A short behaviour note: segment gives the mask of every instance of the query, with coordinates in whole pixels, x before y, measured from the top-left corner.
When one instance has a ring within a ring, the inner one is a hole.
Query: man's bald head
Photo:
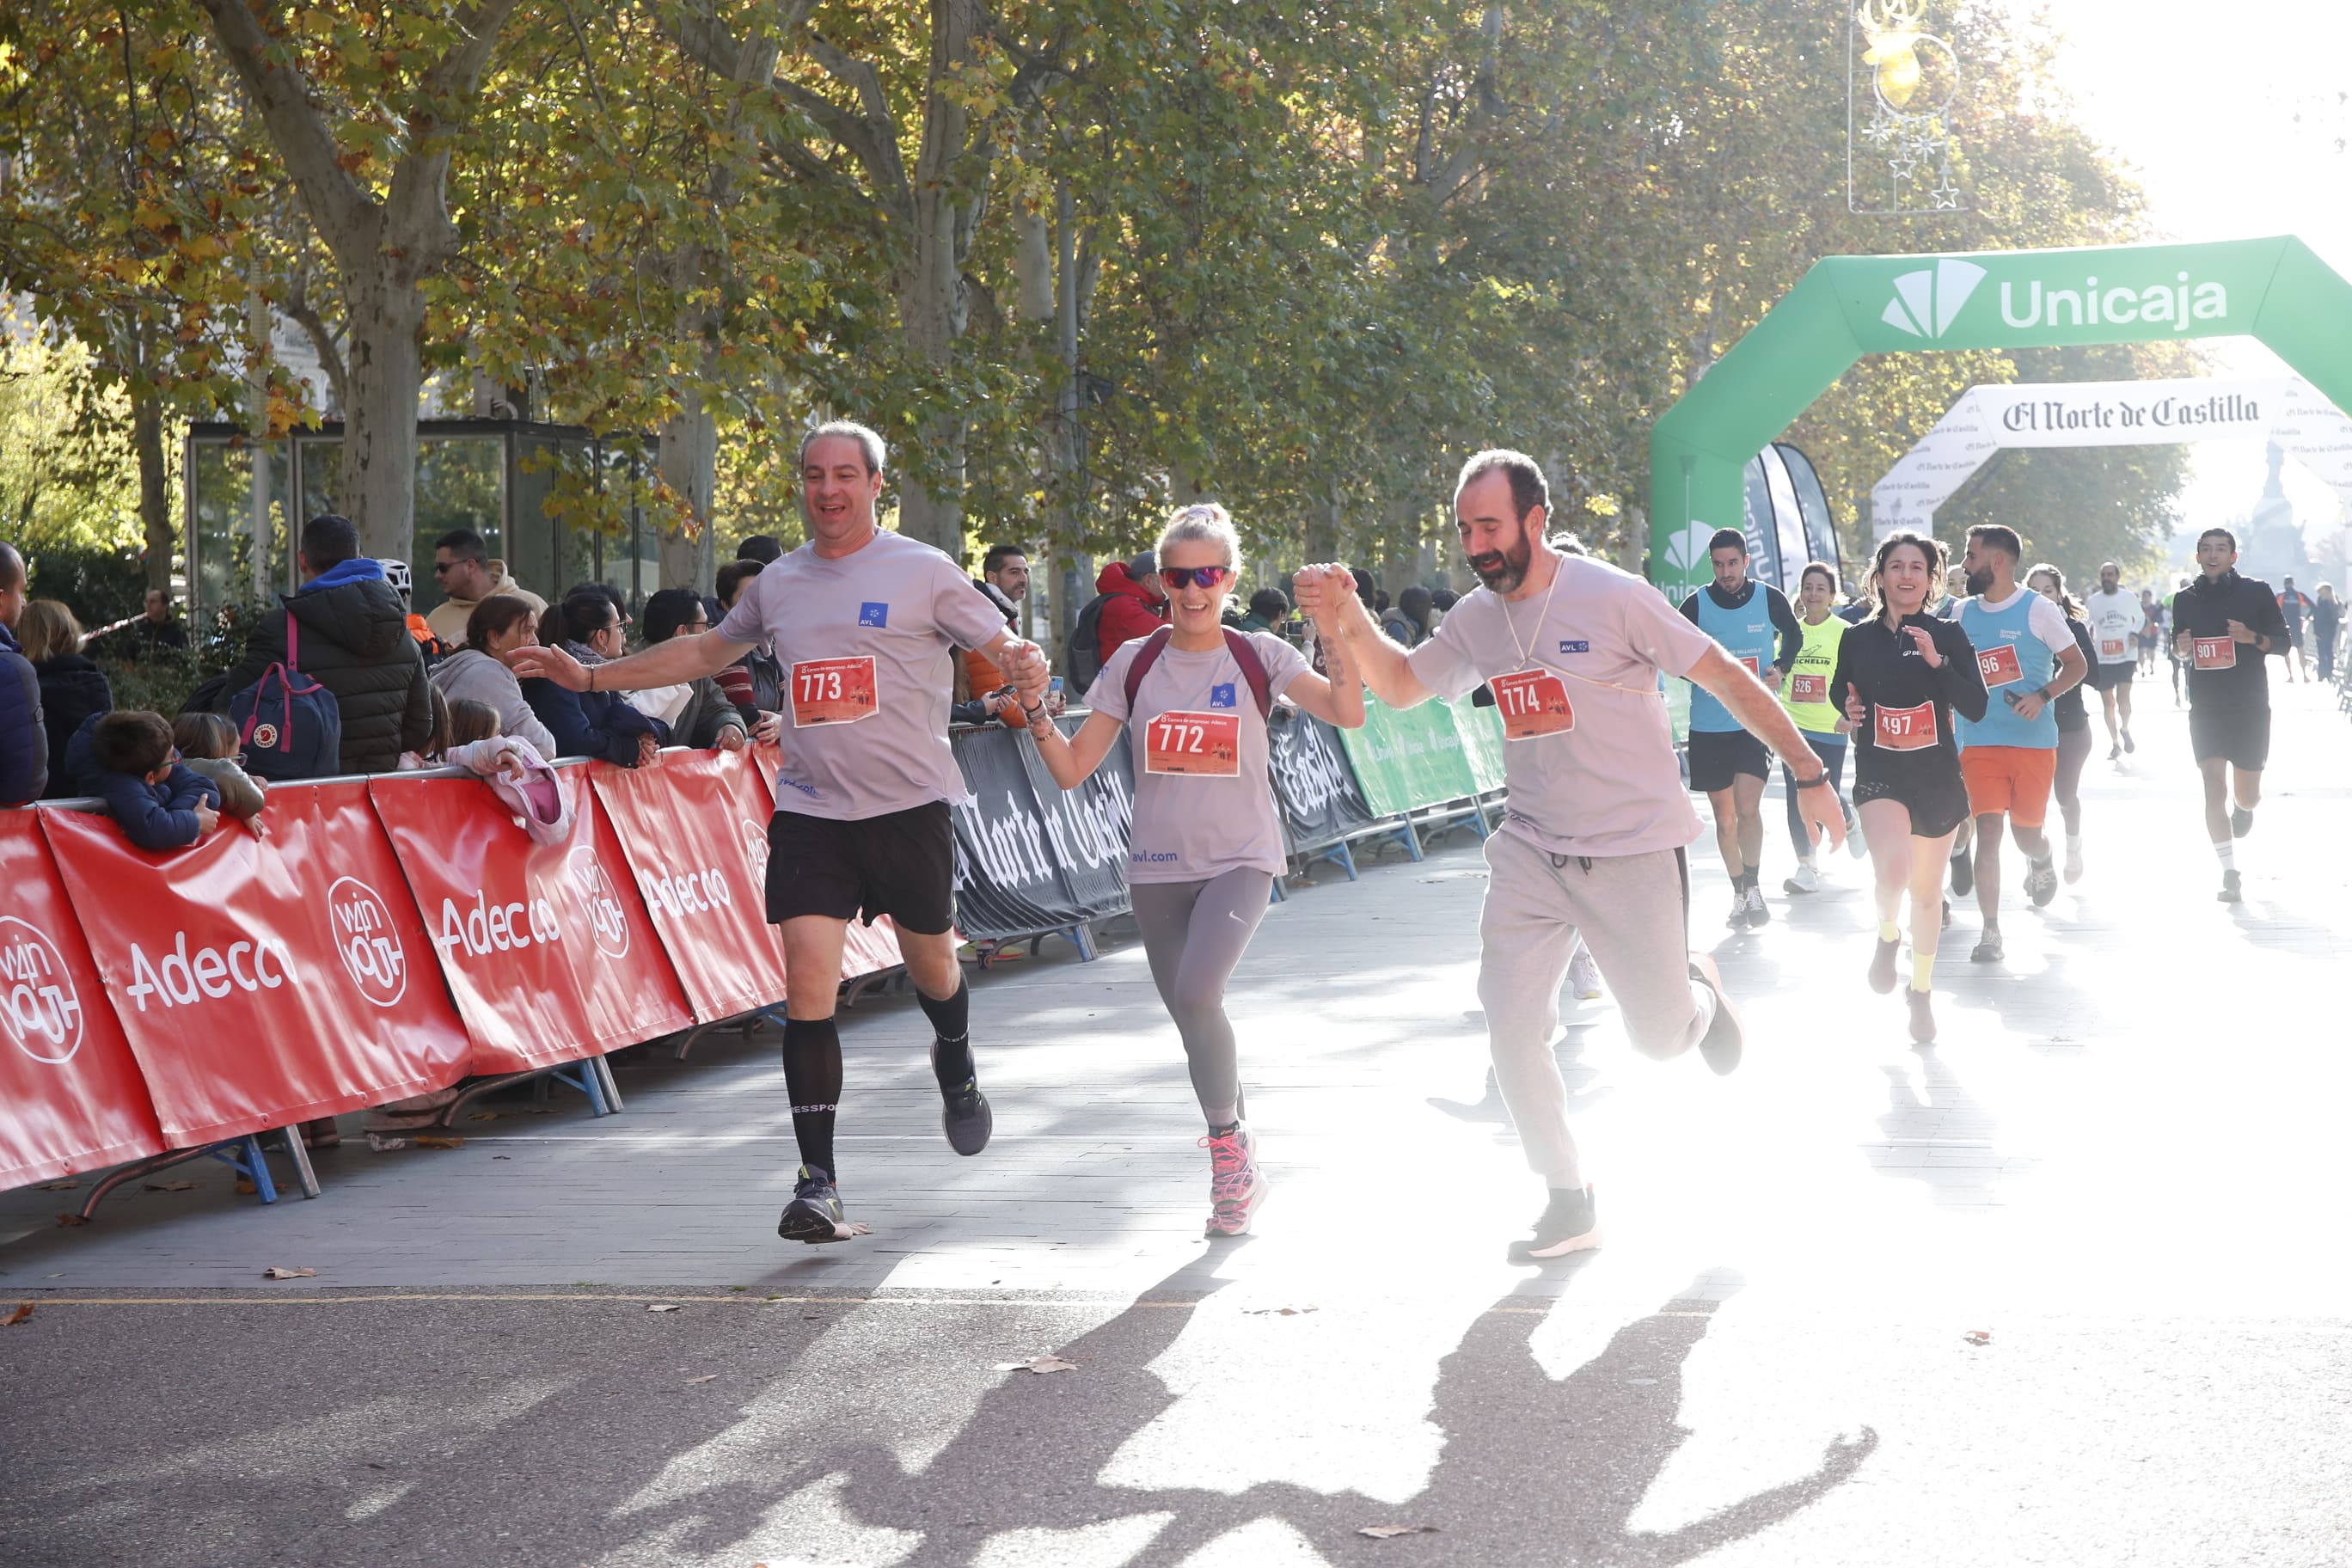
[[[14,628],[21,616],[26,604],[26,570],[22,557],[14,547],[0,542],[0,625]]]

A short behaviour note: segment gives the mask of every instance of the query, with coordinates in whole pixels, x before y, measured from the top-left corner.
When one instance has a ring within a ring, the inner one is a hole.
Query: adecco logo
[[[43,931],[16,917],[0,917],[0,1026],[16,1047],[35,1060],[53,1065],[63,1065],[76,1055],[84,1037],[83,1013],[61,953]]]
[[[568,862],[574,885],[581,898],[597,949],[607,956],[617,959],[628,954],[630,937],[625,907],[617,897],[617,891],[591,846],[572,849]]]
[[[404,994],[407,969],[404,949],[388,905],[367,883],[344,876],[331,885],[327,896],[332,941],[346,970],[364,998],[379,1007],[390,1008]]]
[[[658,877],[644,871],[637,872],[638,886],[649,907],[674,918],[731,908],[731,889],[723,872],[714,868],[703,870],[671,870]]]
[[[1881,318],[1885,322],[1909,334],[1933,341],[1943,337],[1987,273],[1984,268],[1966,261],[1945,258],[1932,268],[1899,275],[1895,280],[1895,299],[1887,305]]]
[[[561,941],[561,931],[552,904],[544,898],[489,906],[485,894],[478,891],[473,910],[462,913],[454,900],[445,899],[440,929],[433,940],[446,953],[459,951],[476,958]]]
[[[279,988],[289,983],[294,973],[293,958],[283,943],[268,939],[233,942],[226,950],[206,947],[190,954],[186,932],[176,932],[173,950],[157,962],[151,962],[139,943],[131,946],[132,982],[124,991],[143,1015],[150,996],[157,997],[165,1008],[194,1005],[205,998],[224,999],[233,988],[249,993]]]

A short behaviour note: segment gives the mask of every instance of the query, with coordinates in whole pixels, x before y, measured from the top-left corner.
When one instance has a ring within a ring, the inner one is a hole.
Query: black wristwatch
[[[1810,781],[1790,780],[1790,787],[1801,791],[1824,784],[1828,782],[1830,776],[1825,768]]]

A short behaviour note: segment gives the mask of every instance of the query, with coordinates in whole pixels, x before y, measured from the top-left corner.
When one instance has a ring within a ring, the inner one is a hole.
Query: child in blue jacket
[[[91,783],[133,845],[152,851],[191,846],[216,825],[220,794],[214,783],[175,760],[172,727],[160,714],[143,710],[118,710],[98,719],[90,730]]]

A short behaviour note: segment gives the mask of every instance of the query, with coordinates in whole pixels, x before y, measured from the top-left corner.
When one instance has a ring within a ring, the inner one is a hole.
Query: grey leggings
[[[1225,989],[1269,903],[1273,879],[1267,872],[1246,868],[1229,871],[1202,882],[1131,884],[1130,900],[1155,984],[1181,1037],[1195,1092],[1212,1128],[1239,1120],[1242,1102],[1235,1037],[1223,1007]]]

